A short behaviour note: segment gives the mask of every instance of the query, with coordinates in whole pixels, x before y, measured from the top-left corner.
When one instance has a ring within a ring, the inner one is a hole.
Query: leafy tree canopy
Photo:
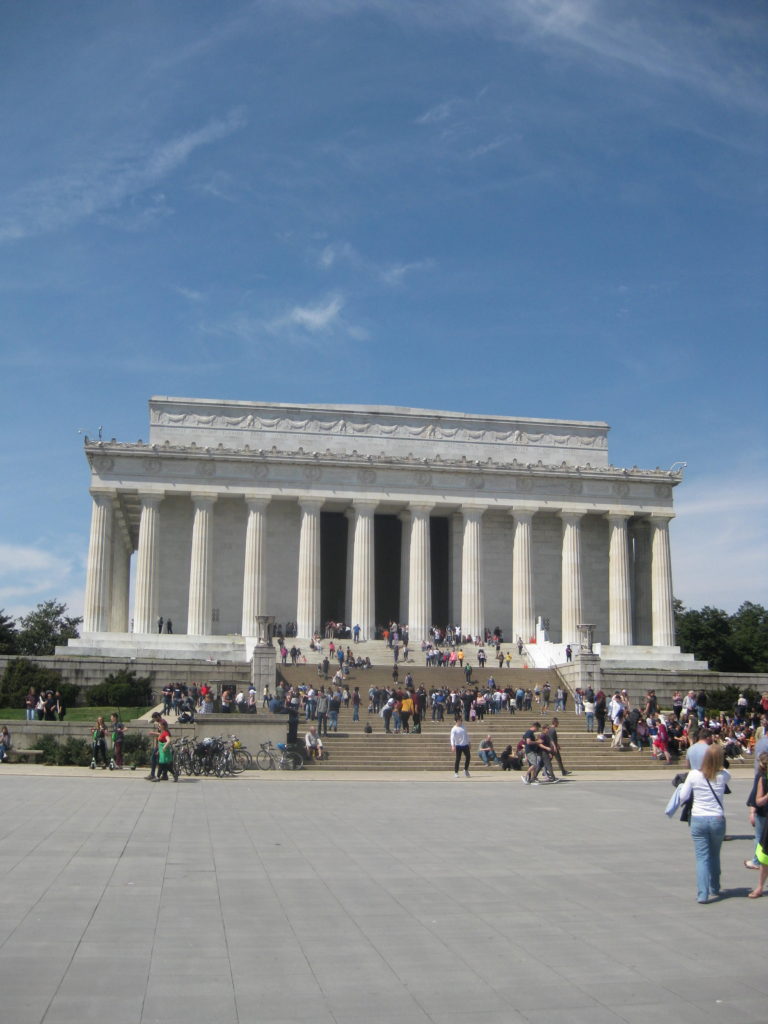
[[[735,614],[729,615],[724,610],[707,606],[699,610],[686,609],[679,600],[675,600],[675,617],[677,642],[683,651],[693,653],[697,659],[706,660],[711,670],[726,672],[768,672],[768,613],[762,606],[748,602],[743,603]]]
[[[12,655],[18,653],[18,633],[15,621],[12,617],[6,614],[4,609],[0,609],[0,654]]]
[[[54,655],[56,646],[64,646],[68,640],[79,637],[78,627],[83,618],[66,616],[67,605],[54,600],[50,600],[40,604],[27,615],[19,618],[17,653],[30,656]]]

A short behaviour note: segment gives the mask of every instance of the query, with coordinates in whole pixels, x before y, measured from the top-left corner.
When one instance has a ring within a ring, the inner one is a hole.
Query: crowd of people
[[[27,721],[43,720],[48,721],[63,721],[66,715],[66,706],[60,691],[46,690],[41,690],[31,687],[26,694],[24,702],[25,716]]]
[[[744,760],[753,748],[758,723],[755,710],[750,714],[747,698],[741,693],[733,712],[707,713],[707,694],[703,691],[689,691],[685,696],[679,691],[674,692],[671,711],[661,712],[655,689],[649,689],[641,700],[634,701],[625,689],[614,691],[610,696],[601,689],[574,690],[574,709],[577,716],[584,716],[587,732],[595,732],[597,740],[603,742],[610,737],[612,747],[618,749],[647,750],[653,758],[662,759],[669,763],[685,755],[689,747],[695,742],[697,729],[703,725],[722,742],[726,758]],[[762,698],[760,710],[768,713],[768,695]]]

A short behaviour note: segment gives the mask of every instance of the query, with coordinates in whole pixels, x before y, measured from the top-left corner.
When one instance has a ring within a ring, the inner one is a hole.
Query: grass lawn
[[[101,707],[83,707],[79,706],[67,709],[65,721],[88,722],[94,722],[98,716],[102,716],[106,720],[113,711],[118,710],[124,722],[128,722],[143,715],[149,711],[151,707],[125,708],[118,709],[113,706]],[[20,721],[25,719],[26,715],[25,710],[20,708],[0,708],[0,719],[16,720]]]

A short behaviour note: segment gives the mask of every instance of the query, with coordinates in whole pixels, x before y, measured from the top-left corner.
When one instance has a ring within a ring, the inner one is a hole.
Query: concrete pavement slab
[[[530,789],[499,773],[459,781],[420,774],[250,773],[233,780],[203,779],[189,785],[150,786],[138,773],[114,774],[15,766],[0,778],[0,997],[8,1024],[66,1024],[94,1020],[112,1024],[273,1022],[460,1024],[478,1014],[486,1024],[680,1021],[737,1020],[742,1024],[764,1024],[768,995],[762,951],[766,901],[744,899],[753,877],[742,868],[752,842],[744,805],[750,773],[734,779],[727,809],[733,841],[723,845],[724,898],[705,907],[696,904],[693,850],[688,828],[662,814],[671,789],[667,777],[571,777],[565,785]],[[30,985],[28,964],[45,966]]]

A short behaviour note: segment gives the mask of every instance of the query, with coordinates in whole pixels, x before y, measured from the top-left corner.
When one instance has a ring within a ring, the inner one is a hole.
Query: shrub
[[[707,702],[707,712],[710,713],[717,708],[727,714],[733,714],[740,693],[747,697],[749,710],[753,711],[759,709],[761,694],[755,689],[751,687],[730,685],[717,688],[706,688]]]
[[[68,708],[76,706],[81,688],[79,685],[70,683],[61,683],[58,687],[64,706]]]
[[[45,736],[40,739],[39,748],[42,752],[43,760],[46,764],[87,766],[92,761],[92,748],[90,743],[83,739],[75,737],[69,737],[62,742],[51,736]]]
[[[59,671],[39,666],[25,658],[13,659],[8,663],[0,679],[0,706],[11,707],[24,707],[24,700],[30,688],[38,690],[62,690],[61,675]]]
[[[91,706],[100,706],[139,707],[151,704],[151,679],[147,677],[137,677],[135,671],[123,669],[107,676],[103,683],[89,689],[87,693],[87,703]]]
[[[130,733],[126,732],[123,747],[124,760],[126,765],[144,766],[149,764],[151,752],[151,744],[148,736],[141,733],[134,732]]]

